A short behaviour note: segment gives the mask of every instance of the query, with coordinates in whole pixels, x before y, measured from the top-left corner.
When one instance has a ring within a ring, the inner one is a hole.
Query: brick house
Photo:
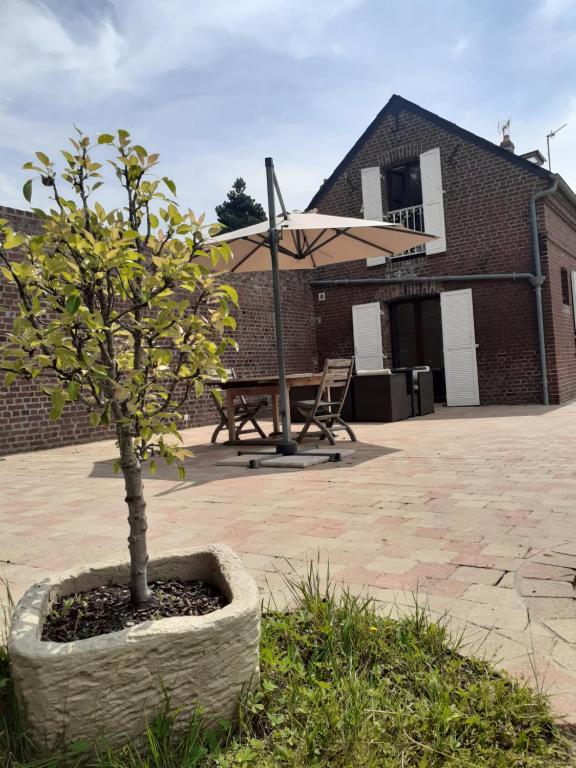
[[[539,403],[546,399],[544,381],[547,385],[549,402],[560,403],[576,396],[576,196],[561,178],[543,169],[541,153],[516,154],[508,135],[499,147],[395,94],[316,193],[308,207],[324,213],[389,220],[436,234],[438,239],[424,248],[392,258],[377,258],[315,270],[312,279],[319,359],[355,353],[367,367],[429,365],[434,369],[436,399],[454,405]],[[538,304],[541,298],[543,344],[539,344]]]
[[[309,208],[336,215],[389,219],[437,234],[437,240],[425,249],[385,260],[381,257],[317,270],[284,272],[281,277],[288,372],[316,371],[326,357],[356,354],[360,366],[374,368],[428,364],[434,369],[436,399],[454,404],[509,404],[538,403],[544,401],[543,369],[550,403],[560,403],[576,397],[576,346],[574,300],[576,293],[576,196],[561,178],[543,169],[539,154],[516,155],[509,139],[506,147],[495,145],[398,96],[394,95],[312,199]],[[7,392],[0,387],[0,454],[73,443],[112,435],[91,429],[81,408],[67,407],[59,423],[49,422],[49,402],[33,383],[17,383]],[[276,365],[270,273],[248,273],[230,278],[239,291],[239,353],[227,361],[241,373],[273,373]],[[0,340],[10,328],[17,304],[15,290],[0,277]],[[207,396],[189,403],[189,425],[216,422],[216,412]],[[32,233],[39,226],[33,214],[0,206],[0,217],[9,219],[16,229]],[[542,346],[539,342],[538,304],[542,302]]]

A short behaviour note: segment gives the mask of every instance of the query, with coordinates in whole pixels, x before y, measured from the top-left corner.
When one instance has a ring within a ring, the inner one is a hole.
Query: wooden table
[[[274,444],[281,429],[281,420],[279,410],[280,381],[278,376],[257,376],[254,377],[231,378],[224,382],[208,382],[212,385],[216,386],[225,391],[228,420],[228,433],[229,437],[227,444],[233,445],[244,444]],[[235,440],[234,399],[241,396],[250,397],[270,396],[272,400],[273,431],[271,438],[276,434],[276,439],[264,439],[260,438],[240,440]],[[290,390],[299,387],[319,386],[323,373],[302,373],[286,375],[286,397],[289,429],[291,428],[290,411]]]

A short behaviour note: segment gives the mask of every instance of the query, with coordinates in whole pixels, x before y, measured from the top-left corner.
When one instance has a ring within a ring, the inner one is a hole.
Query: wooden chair
[[[335,431],[346,431],[352,441],[357,441],[354,432],[341,416],[341,411],[349,389],[354,363],[354,358],[349,359],[328,359],[325,364],[322,379],[318,387],[316,398],[312,400],[305,400],[296,402],[296,407],[305,419],[304,426],[297,438],[297,442],[301,443],[312,425],[318,426],[320,432],[314,434],[328,440],[331,445],[335,444]],[[336,395],[332,395],[334,390],[338,391]]]
[[[247,401],[245,397],[235,398],[234,412],[235,428],[235,440],[238,440],[241,433],[246,434],[256,432],[263,438],[268,437],[256,420],[257,412],[264,406],[268,404],[265,398],[257,400]],[[228,415],[227,406],[221,402],[211,389],[211,395],[218,411],[220,417],[220,421],[213,433],[210,442],[215,443],[220,432],[224,429],[228,429]],[[233,379],[237,378],[234,369],[225,369],[229,379]],[[254,427],[250,429],[244,429],[250,423]]]

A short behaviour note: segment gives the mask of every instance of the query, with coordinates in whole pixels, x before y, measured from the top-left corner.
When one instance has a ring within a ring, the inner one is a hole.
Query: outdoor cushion
[[[385,368],[387,369],[364,370],[360,370],[356,372],[357,377],[358,376],[382,375],[391,375],[392,372],[391,369]]]

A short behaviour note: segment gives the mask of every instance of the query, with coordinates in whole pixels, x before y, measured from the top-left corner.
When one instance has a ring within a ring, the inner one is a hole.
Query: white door
[[[383,354],[381,325],[380,302],[352,306],[353,328],[354,348],[356,371],[379,370],[383,368]]]
[[[447,406],[472,406],[479,405],[479,395],[472,293],[470,289],[441,292],[441,313],[447,402]]]

